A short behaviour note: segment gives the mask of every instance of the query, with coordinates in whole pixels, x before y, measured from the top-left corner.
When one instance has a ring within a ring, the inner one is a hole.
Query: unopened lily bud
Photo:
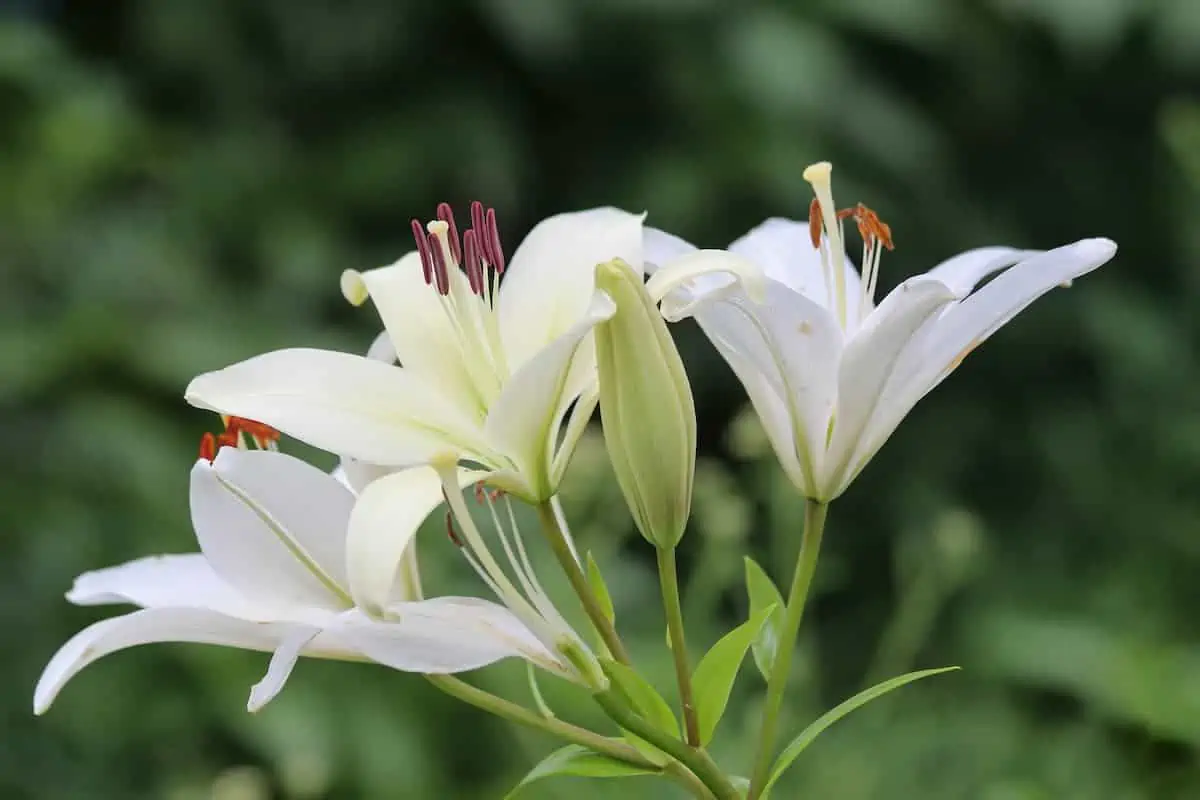
[[[682,362],[664,321],[639,274],[619,259],[596,267],[596,286],[609,295],[618,307],[615,315],[595,328],[600,404],[606,446],[620,486],[642,536],[658,547],[673,547],[682,537],[690,511],[696,454],[696,421],[692,393]]]

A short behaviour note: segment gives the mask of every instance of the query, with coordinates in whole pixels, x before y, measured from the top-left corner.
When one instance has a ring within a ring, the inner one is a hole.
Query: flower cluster
[[[278,350],[196,377],[186,389],[188,403],[221,414],[223,431],[204,435],[190,478],[190,509],[199,552],[145,558],[79,576],[66,598],[79,605],[128,604],[138,609],[85,627],[52,657],[35,690],[34,711],[45,712],[70,677],[104,655],[139,644],[171,641],[216,644],[271,652],[264,676],[250,691],[248,709],[257,711],[280,691],[301,656],[371,662],[427,677],[442,690],[491,712],[557,735],[576,749],[556,754],[558,771],[570,771],[571,758],[588,757],[620,774],[661,773],[700,797],[760,798],[796,755],[791,746],[775,759],[775,724],[829,502],[843,493],[909,411],[977,346],[1035,299],[1105,263],[1116,251],[1108,239],[1088,239],[1045,252],[994,246],[968,251],[904,281],[876,303],[882,253],[895,247],[889,225],[862,203],[840,209],[834,204],[829,163],[818,163],[803,172],[814,193],[808,220],[769,219],[723,250],[702,250],[644,223],[645,216],[607,207],[553,216],[535,226],[511,255],[505,252],[494,210],[474,202],[465,231],[445,203],[428,223],[412,220],[414,249],[392,265],[341,275],[341,292],[355,306],[371,299],[385,329],[365,356],[317,349]],[[710,650],[694,671],[688,663],[674,554],[690,515],[697,441],[693,394],[667,324],[691,316],[738,376],[807,512],[803,547],[786,601],[760,608]],[[575,446],[598,405],[614,470],[635,524],[657,554],[683,726],[637,670],[618,633],[598,565],[580,560],[556,495]],[[627,737],[611,739],[504,700],[450,676],[515,656],[590,693]],[[754,769],[741,787],[705,751],[741,662],[752,645],[768,687]],[[447,537],[428,546],[454,547],[478,578],[482,597],[425,595],[419,576],[416,531],[442,505]],[[599,638],[572,629],[535,572],[530,549],[549,547]],[[332,474],[278,450],[281,433],[341,457]],[[848,258],[843,227],[849,219],[862,241],[859,268]],[[522,506],[532,507],[544,537],[529,537]],[[905,675],[867,691],[877,694],[931,672]],[[758,645],[772,641],[771,656],[759,660]],[[872,696],[851,698],[840,716]]]

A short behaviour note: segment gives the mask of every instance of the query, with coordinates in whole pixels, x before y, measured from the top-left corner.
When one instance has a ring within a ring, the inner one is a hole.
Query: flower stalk
[[[721,769],[703,749],[693,747],[642,719],[621,700],[617,691],[611,690],[593,695],[597,702],[609,717],[621,727],[643,739],[687,767],[704,785],[716,800],[741,800],[741,795]]]
[[[677,575],[675,547],[659,547],[657,551],[657,563],[670,643],[682,709],[687,743],[695,748],[700,745],[699,726],[692,685]]]
[[[613,624],[608,618],[599,599],[595,594],[569,544],[551,503],[547,502],[536,505],[541,528],[557,560],[582,604],[586,613],[615,660],[628,666],[631,662],[630,657]]]
[[[783,628],[780,633],[778,647],[769,678],[752,778],[747,800],[756,800],[763,792],[771,766],[781,706],[790,675],[793,655],[809,592],[817,564],[828,508],[826,503],[808,499],[805,503],[805,522],[801,547],[788,597]]]

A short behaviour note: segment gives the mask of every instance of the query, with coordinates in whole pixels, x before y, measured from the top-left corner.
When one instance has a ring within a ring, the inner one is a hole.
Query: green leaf
[[[768,678],[774,661],[783,624],[786,605],[780,592],[765,571],[750,557],[744,558],[751,618],[762,610],[773,605],[775,609],[768,621],[761,629],[753,644],[753,653],[756,666],[764,678]]]
[[[637,672],[624,664],[609,660],[602,660],[602,666],[605,672],[616,685],[618,689],[642,717],[659,729],[675,737],[679,736],[678,723],[669,705],[651,684]]]
[[[775,606],[769,606],[752,615],[750,619],[720,639],[701,660],[693,675],[693,694],[695,698],[701,745],[707,744],[711,739],[727,705],[737,673],[751,644],[755,641],[764,625],[775,610]]]
[[[614,758],[577,745],[569,745],[552,753],[535,766],[506,797],[506,800],[515,797],[522,788],[536,781],[553,776],[574,776],[598,778],[607,777],[611,778],[655,774],[659,774],[658,770],[632,765]]]
[[[534,702],[542,716],[551,719],[556,717],[553,711],[546,702],[541,692],[536,671],[532,663],[526,662],[527,674],[531,692]]]
[[[784,750],[776,761],[772,773],[763,792],[768,791],[806,747],[828,728],[843,717],[873,700],[893,690],[915,681],[928,677],[959,669],[957,666],[912,672],[889,679],[858,693],[824,714],[803,730]]]
[[[651,684],[632,668],[608,659],[601,659],[601,666],[618,691],[642,718],[658,729],[676,738],[680,737],[677,720],[669,705]],[[629,731],[623,731],[624,738],[644,755],[659,762],[665,762],[665,755],[657,748]]]
[[[601,609],[610,623],[615,623],[615,611],[612,599],[593,554],[589,551],[587,555],[587,577],[592,589],[600,603]]]

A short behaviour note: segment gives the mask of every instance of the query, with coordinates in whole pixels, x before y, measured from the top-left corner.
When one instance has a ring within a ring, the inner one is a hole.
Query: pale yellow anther
[[[365,302],[369,296],[368,288],[360,272],[352,269],[345,269],[340,278],[340,289],[346,300],[354,306],[358,306]]]

